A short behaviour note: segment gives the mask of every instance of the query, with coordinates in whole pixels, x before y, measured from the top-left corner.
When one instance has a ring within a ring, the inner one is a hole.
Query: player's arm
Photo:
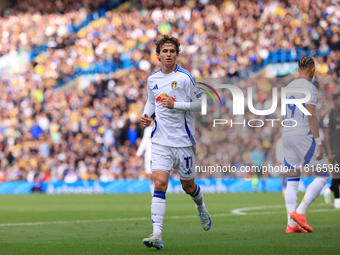
[[[312,115],[308,115],[308,121],[311,131],[316,143],[317,147],[317,151],[319,154],[316,158],[317,160],[321,160],[323,157],[323,150],[319,133],[319,125],[318,120],[316,114],[316,106],[313,104],[308,104],[307,103],[306,108],[311,114]]]
[[[331,148],[330,127],[329,129],[330,123],[329,123],[330,121],[329,114],[328,114],[324,117],[323,124],[325,136],[325,144],[327,149],[328,159],[330,163],[333,163],[334,159],[334,157]]]
[[[148,99],[144,108],[143,114],[141,119],[141,123],[144,128],[148,127],[152,121],[151,116],[155,111],[155,100],[154,95],[148,84],[147,83]]]
[[[170,98],[172,97],[166,97],[162,99],[162,103],[164,107],[167,107],[171,109],[175,109],[184,111],[188,111],[197,112],[201,111],[201,97],[203,93],[198,87],[196,81],[192,80],[196,83],[194,85],[190,78],[188,81],[186,88],[186,92],[189,98],[190,98],[190,102],[175,102]]]

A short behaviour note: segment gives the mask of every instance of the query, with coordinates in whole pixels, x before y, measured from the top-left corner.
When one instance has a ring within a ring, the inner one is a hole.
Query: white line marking
[[[251,207],[241,208],[235,209],[231,211],[232,214],[241,215],[247,215],[249,214],[243,211],[255,210],[264,209],[277,208],[281,208],[285,206],[283,205],[274,205],[272,206],[261,206]]]
[[[142,217],[138,218],[132,218],[110,219],[87,220],[67,221],[40,222],[16,223],[4,223],[0,224],[0,227],[13,226],[25,226],[40,225],[61,224],[84,223],[108,222],[134,221],[150,220],[152,218],[146,217]],[[212,214],[211,217],[222,217],[237,216],[258,215],[275,214],[286,213],[286,211],[272,212],[262,212],[246,213],[242,211],[256,210],[259,209],[282,208],[285,206],[283,205],[273,205],[271,206],[261,206],[242,208],[232,210],[231,213],[223,214]],[[169,216],[165,219],[177,219],[190,218],[194,218],[199,217],[196,215],[188,215],[184,216]],[[312,209],[307,212],[339,212],[335,209]],[[315,204],[320,206],[320,205],[324,206],[326,204],[320,203],[322,204]]]
[[[256,210],[266,209],[277,208],[283,208],[286,206],[281,204],[282,205],[277,205],[263,206],[259,206],[251,207],[241,208],[235,209],[231,211],[232,214],[241,215],[245,215],[254,214],[252,213],[247,213],[243,211]],[[323,206],[326,204],[322,203],[318,203],[313,206]],[[262,212],[259,214],[271,214],[271,212]],[[316,213],[316,210],[310,210],[307,212],[315,211]],[[325,209],[328,210],[330,209]],[[277,212],[272,212],[275,213]],[[256,214],[258,214],[257,212]]]

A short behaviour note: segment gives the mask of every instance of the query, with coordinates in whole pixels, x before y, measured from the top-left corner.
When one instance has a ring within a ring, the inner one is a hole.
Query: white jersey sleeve
[[[187,111],[197,112],[201,111],[201,98],[203,93],[198,87],[195,78],[191,79],[188,79],[186,83],[186,91],[187,95],[190,95],[190,102],[175,102],[174,107],[176,109]]]
[[[309,83],[307,87],[307,88],[311,94],[311,97],[309,101],[304,104],[307,104],[316,105],[317,103],[317,90],[315,86],[316,85],[314,85],[311,83]]]
[[[148,114],[147,115],[149,119],[151,116],[155,111],[155,99],[154,95],[152,91],[148,85],[149,83],[149,78],[147,84],[148,99],[144,108],[143,116],[144,114]]]

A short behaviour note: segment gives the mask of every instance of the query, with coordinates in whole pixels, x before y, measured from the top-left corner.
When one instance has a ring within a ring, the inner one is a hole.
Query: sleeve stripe
[[[161,69],[158,70],[152,73],[149,77],[161,71]]]
[[[191,73],[184,69],[180,67],[179,66],[178,72],[180,72],[186,74],[190,79],[194,86],[197,86],[197,84],[194,77],[193,77]]]

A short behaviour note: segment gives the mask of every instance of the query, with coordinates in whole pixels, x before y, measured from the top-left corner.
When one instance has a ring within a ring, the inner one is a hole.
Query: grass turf
[[[338,240],[340,225],[340,212],[325,205],[321,196],[312,205],[306,215],[308,222],[314,229],[314,233],[298,234],[285,234],[286,216],[284,205],[284,200],[280,193],[260,193],[238,194],[225,193],[227,194],[205,194],[205,201],[212,218],[212,227],[210,231],[205,232],[201,227],[193,202],[186,194],[167,194],[167,207],[163,230],[164,250],[148,249],[142,245],[142,239],[148,236],[152,231],[150,216],[150,195],[52,195],[0,196],[0,254],[153,254],[157,252],[163,254],[272,254],[296,254],[317,254],[335,252],[339,250],[340,244]],[[244,215],[235,215],[230,212],[239,208],[249,208],[241,211]],[[44,224],[13,225],[12,223],[32,223],[39,222]],[[176,216],[189,216],[188,218],[174,217]],[[299,194],[300,202],[303,194]]]

